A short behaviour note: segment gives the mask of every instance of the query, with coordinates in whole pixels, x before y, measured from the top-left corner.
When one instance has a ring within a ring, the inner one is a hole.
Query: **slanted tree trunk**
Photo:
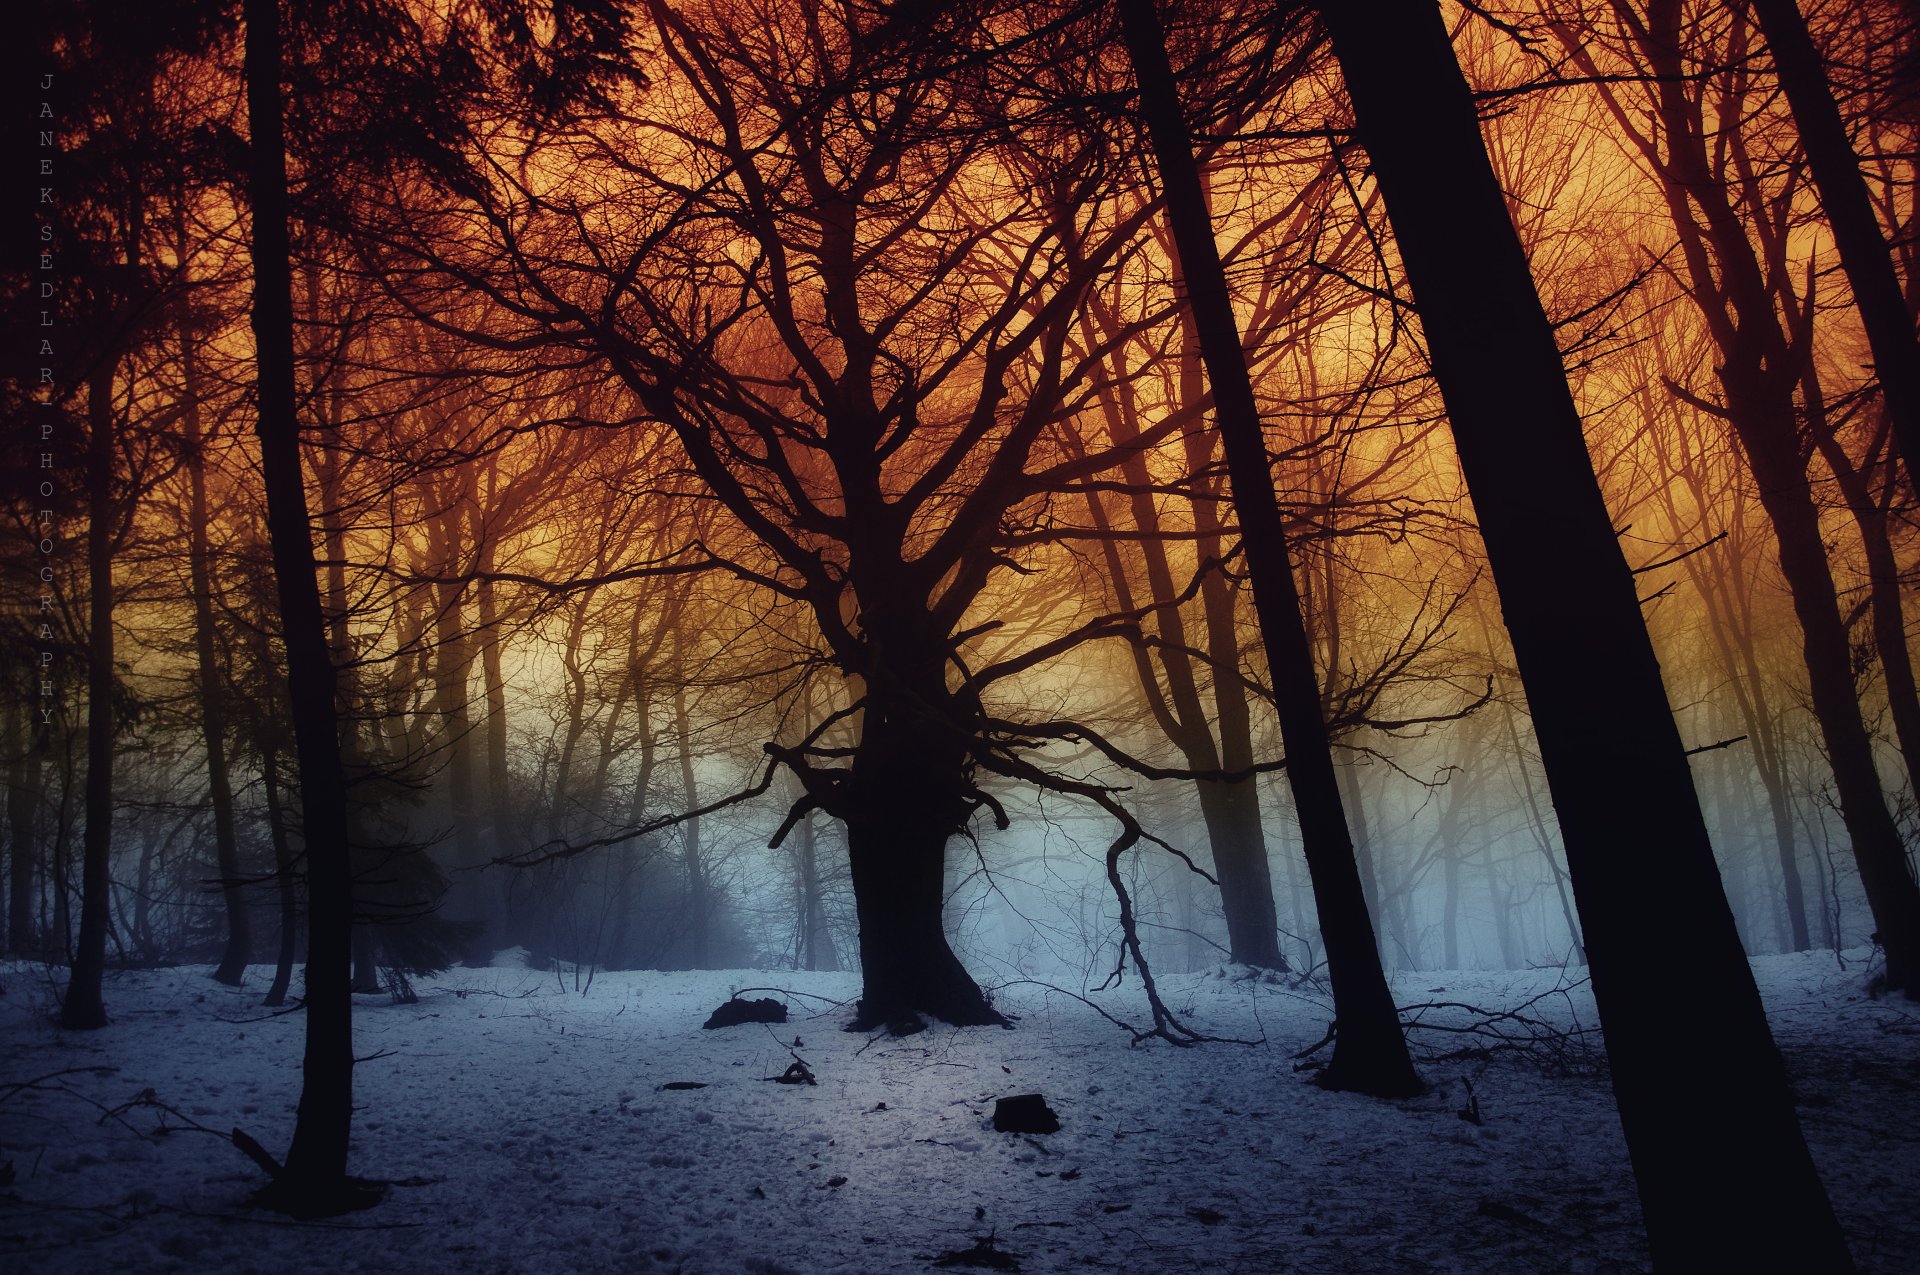
[[[286,159],[281,98],[281,41],[276,0],[245,0],[245,75],[250,133],[247,191],[252,223],[250,253],[253,275],[251,322],[256,348],[261,459],[298,765],[309,896],[305,1044],[302,1091],[292,1142],[282,1173],[261,1193],[261,1204],[297,1216],[327,1216],[371,1204],[378,1194],[347,1176],[352,1108],[351,942],[353,927],[353,889],[346,788],[335,699],[336,681],[319,594],[301,459],[296,399]]]
[[[1813,710],[1822,735],[1849,841],[1887,959],[1888,986],[1920,993],[1920,897],[1883,792],[1853,682],[1850,647],[1838,605],[1792,396],[1806,354],[1786,334],[1775,291],[1787,278],[1783,234],[1770,237],[1766,267],[1710,151],[1701,104],[1692,97],[1682,46],[1685,18],[1678,0],[1649,0],[1645,22],[1634,33],[1656,78],[1657,118],[1664,147],[1642,135],[1639,145],[1662,178],[1686,265],[1686,281],[1721,356],[1715,370],[1726,400],[1724,412],[1740,445],[1776,541],[1780,564],[1799,624]],[[1737,130],[1715,138],[1715,147],[1741,145]],[[1785,210],[1756,209],[1750,195],[1747,214],[1768,211],[1779,222]]]
[[[1634,588],[1593,469],[1563,365],[1492,167],[1439,7],[1430,0],[1349,0],[1320,6],[1417,308],[1486,547],[1561,824],[1619,1107],[1657,1268],[1673,1272],[1736,1269],[1852,1270],[1844,1241],[1799,1130],[1789,1088],[1719,879],[1689,767]]]
[[[1900,453],[1915,488],[1915,466],[1920,464],[1920,342],[1881,226],[1818,51],[1796,0],[1752,0],[1751,11],[1773,53],[1777,75],[1794,117],[1811,176],[1825,212],[1866,333]]]
[[[1243,347],[1153,0],[1119,0],[1123,30],[1166,200],[1166,208],[1214,401],[1257,614],[1263,636],[1284,745],[1334,993],[1337,1028],[1333,1060],[1320,1077],[1323,1085],[1389,1097],[1421,1091],[1379,958],[1342,805],[1298,593]]]
[[[223,682],[217,659],[205,468],[205,445],[200,410],[196,333],[189,327],[182,331],[183,411],[181,449],[189,487],[189,575],[194,615],[197,688],[213,818],[216,858],[227,925],[227,939],[212,978],[226,985],[240,986],[251,957],[252,934],[241,883],[231,781],[226,746],[226,723],[221,694]]]
[[[93,1029],[107,1025],[102,993],[109,914],[114,742],[114,658],[112,553],[115,511],[112,493],[114,438],[112,395],[115,360],[102,356],[88,380],[88,512],[89,620],[87,740],[80,928],[60,1021],[68,1029]]]

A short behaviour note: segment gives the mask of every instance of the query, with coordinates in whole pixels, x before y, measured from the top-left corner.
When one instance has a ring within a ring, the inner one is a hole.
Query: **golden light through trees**
[[[365,988],[514,945],[585,967],[859,964],[861,1027],[1000,1023],[985,984],[1037,968],[1117,975],[1224,961],[1313,972],[1342,938],[1321,931],[1275,691],[1312,689],[1377,960],[1387,971],[1584,960],[1588,925],[1523,686],[1513,592],[1480,533],[1449,350],[1493,339],[1430,328],[1332,37],[1313,6],[1157,4],[1180,117],[1248,376],[1306,650],[1286,668],[1230,474],[1218,334],[1181,257],[1169,131],[1151,138],[1115,6],[581,0],[574,4],[168,3],[138,70],[107,32],[120,7],[87,3],[52,22],[50,52],[77,75],[113,60],[73,128],[66,320],[100,335],[61,357],[54,411],[88,446],[90,507],[59,510],[73,546],[41,577],[32,491],[16,483],[4,577],[21,649],[56,651],[63,712],[39,722],[24,684],[7,716],[8,941],[16,952],[78,952],[94,995],[109,930],[127,961],[222,956],[229,979],[279,939],[281,995],[299,951],[288,920],[318,881],[300,859],[315,748],[339,754],[339,865],[354,878],[353,976]],[[1914,493],[1859,307],[1763,33],[1733,0],[1544,0],[1442,9],[1664,680],[1739,937],[1748,952],[1882,943],[1890,986],[1920,984],[1920,899],[1912,875],[1920,709],[1910,651]],[[1911,325],[1917,282],[1912,12],[1898,3],[1803,7]],[[268,189],[266,144],[286,166],[287,316],[261,318]],[[246,90],[247,40],[273,21],[285,64]],[[285,629],[289,575],[313,575],[314,634]],[[1145,1036],[1194,1036],[1158,997]],[[138,813],[172,792],[173,834],[155,836]],[[278,94],[284,140],[252,119]],[[286,387],[265,345],[283,327]]]

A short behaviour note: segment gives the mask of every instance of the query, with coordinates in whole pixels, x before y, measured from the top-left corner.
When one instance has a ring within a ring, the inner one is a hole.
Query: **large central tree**
[[[802,810],[819,808],[845,822],[866,985],[855,1026],[908,1023],[919,1010],[962,1025],[1001,1021],[949,946],[942,917],[948,844],[991,799],[982,772],[1034,779],[1025,744],[986,703],[987,688],[1090,635],[1121,635],[1125,618],[1025,646],[1001,640],[985,608],[1005,573],[1026,572],[1057,538],[1048,492],[1123,463],[1117,448],[1070,456],[1052,443],[1059,422],[1091,405],[1110,347],[1083,348],[1080,306],[1139,236],[1152,204],[1113,197],[1112,147],[1095,128],[1014,128],[1009,102],[986,89],[984,61],[967,62],[968,31],[878,25],[850,4],[769,14],[721,3],[650,7],[645,87],[632,75],[562,127],[525,114],[479,139],[480,162],[446,184],[460,196],[432,215],[396,218],[395,244],[449,290],[421,312],[543,366],[571,358],[621,391],[629,408],[675,438],[685,465],[659,484],[724,508],[752,546],[725,556],[699,542],[655,569],[727,569],[799,605],[827,658],[852,685],[856,743],[842,752],[807,745],[773,750],[803,783]],[[1132,446],[1152,447],[1200,409],[1198,404],[1150,423]],[[1113,808],[1104,788],[1075,789]]]

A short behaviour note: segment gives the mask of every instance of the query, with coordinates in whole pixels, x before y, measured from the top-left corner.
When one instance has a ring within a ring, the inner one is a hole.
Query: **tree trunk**
[[[301,458],[296,403],[287,175],[280,83],[281,45],[276,0],[245,0],[245,74],[250,134],[248,179],[253,285],[251,320],[256,348],[261,459],[298,764],[309,891],[304,1081],[293,1138],[283,1171],[260,1195],[261,1204],[298,1216],[328,1216],[373,1203],[379,1192],[348,1178],[353,1066],[350,979],[353,895],[346,789],[335,700],[336,682],[319,595]]]
[[[712,902],[709,897],[700,836],[700,819],[688,818],[680,826],[686,894],[687,964],[692,969],[708,969]],[[687,672],[682,639],[676,631],[675,643],[678,668],[673,700],[676,741],[682,790],[688,811],[697,808],[700,801],[692,754],[692,735],[684,682]]]
[[[810,971],[837,971],[840,967],[825,909],[818,858],[817,832],[812,814],[803,816],[797,829],[801,894],[801,967]]]
[[[1289,968],[1278,944],[1278,919],[1273,900],[1265,837],[1254,778],[1233,782],[1197,781],[1196,788],[1201,813],[1206,827],[1229,938],[1230,958],[1233,962],[1283,972]],[[1223,768],[1239,769],[1252,765],[1251,756],[1239,766],[1223,760]]]
[[[1870,736],[1862,716],[1853,678],[1850,643],[1838,609],[1837,596],[1804,459],[1798,454],[1792,399],[1768,387],[1765,376],[1731,362],[1720,370],[1730,415],[1776,538],[1780,562],[1800,628],[1811,701],[1835,782],[1842,817],[1887,962],[1888,987],[1920,996],[1920,890],[1908,869],[1904,847],[1882,790]]]
[[[1910,791],[1920,801],[1920,695],[1907,639],[1907,627],[1900,592],[1900,572],[1888,530],[1887,513],[1875,499],[1865,476],[1832,433],[1813,360],[1808,360],[1802,379],[1802,396],[1814,445],[1824,459],[1859,531],[1868,574],[1869,613],[1876,651],[1884,675],[1887,700]]]
[[[109,911],[114,742],[114,661],[112,544],[115,513],[112,492],[114,437],[112,394],[115,361],[102,357],[89,379],[87,476],[89,500],[88,555],[89,591],[88,710],[80,930],[60,1021],[68,1029],[94,1029],[107,1024],[102,994]]]
[[[1459,833],[1461,793],[1459,787],[1465,784],[1464,772],[1457,772],[1448,783],[1449,790],[1441,817],[1439,831],[1439,847],[1442,858],[1444,891],[1442,927],[1443,935],[1442,969],[1461,970],[1458,923],[1461,904],[1461,871],[1464,854]]]
[[[487,848],[495,859],[511,853],[516,848],[510,831],[512,786],[508,760],[508,721],[501,646],[500,619],[494,582],[483,577],[475,585],[482,673],[486,706],[485,731],[488,830]],[[483,573],[493,570],[491,541],[483,539],[476,569]]]
[[[1798,1127],[1788,1086],[1714,863],[1703,817],[1634,586],[1591,464],[1552,329],[1541,307],[1438,6],[1427,0],[1350,0],[1321,7],[1419,314],[1521,672],[1565,844],[1619,1107],[1657,1268],[1673,1271],[1744,1269],[1852,1270],[1843,1239]]]
[[[1320,1078],[1325,1086],[1391,1097],[1421,1091],[1380,962],[1341,801],[1311,655],[1246,359],[1153,0],[1120,0],[1123,29],[1166,199],[1167,215],[1211,387],[1260,628],[1263,636],[1306,858],[1314,889],[1333,990],[1338,1028],[1333,1059]]]
[[[1144,450],[1136,448],[1123,459],[1122,475],[1129,487],[1128,502],[1133,525],[1144,534],[1139,546],[1151,601],[1160,604],[1153,619],[1162,642],[1157,663],[1165,678],[1164,693],[1152,658],[1140,645],[1132,648],[1134,671],[1150,713],[1192,771],[1246,770],[1254,764],[1246,691],[1229,672],[1213,672],[1219,744],[1204,707],[1180,609],[1172,604],[1178,594],[1165,546],[1153,536],[1162,526]],[[1236,782],[1196,781],[1229,939],[1231,961],[1284,972],[1288,967],[1280,947],[1255,776]],[[1239,666],[1232,595],[1218,570],[1208,572],[1201,583],[1208,653],[1230,671]],[[1193,497],[1198,561],[1223,560],[1223,536],[1212,492]],[[1124,449],[1140,435],[1132,401],[1102,385],[1098,394],[1114,443]],[[1183,402],[1195,402],[1206,392],[1190,317],[1183,312],[1180,394]],[[1137,606],[1117,539],[1103,534],[1100,546],[1123,612]],[[1212,464],[1213,440],[1197,429],[1186,436],[1189,473],[1199,473]],[[1101,494],[1089,491],[1086,497],[1094,525],[1104,534],[1110,526]],[[1116,383],[1125,380],[1125,367],[1116,355],[1111,363]],[[1110,331],[1120,326],[1117,317],[1106,324]]]
[[[1920,456],[1920,344],[1888,246],[1818,52],[1796,0],[1753,0],[1751,11],[1773,53],[1778,77],[1795,119],[1812,178],[1831,229],[1864,326],[1898,446],[1912,484]]]
[[[1778,242],[1766,269],[1710,155],[1705,124],[1687,92],[1681,47],[1685,19],[1678,0],[1652,0],[1640,39],[1658,81],[1658,118],[1666,143],[1666,155],[1650,154],[1665,180],[1696,303],[1712,332],[1721,357],[1716,373],[1726,397],[1726,415],[1742,448],[1776,540],[1780,563],[1800,626],[1813,710],[1822,734],[1853,853],[1887,958],[1887,984],[1894,989],[1920,993],[1920,898],[1881,787],[1853,682],[1849,642],[1841,621],[1792,396],[1806,350],[1797,349],[1784,330],[1776,296],[1787,278]]]
[[[1741,518],[1737,509],[1729,519],[1729,540],[1717,551],[1725,555],[1721,562],[1703,561],[1700,555],[1688,555],[1682,564],[1708,610],[1710,632],[1720,653],[1747,733],[1756,771],[1765,790],[1793,951],[1806,951],[1811,945],[1788,796],[1788,777],[1779,730],[1768,696],[1768,681],[1761,669],[1755,643],[1751,611],[1733,591],[1735,581],[1751,582]],[[1698,509],[1722,507],[1708,491],[1700,471],[1702,457],[1683,457],[1680,472]],[[1682,525],[1670,482],[1661,491],[1674,525]]]
[[[280,930],[275,973],[262,1005],[275,1008],[284,1004],[289,991],[296,957],[297,921],[296,861],[291,846],[284,812],[287,795],[281,776],[277,744],[263,724],[254,737],[260,758],[270,840],[274,851]]]
[[[7,811],[10,858],[9,933],[10,951],[24,956],[35,949],[34,903],[34,872],[37,856],[37,816],[40,803],[41,762],[40,751],[42,736],[31,719],[35,710],[30,703],[20,709],[24,728],[19,742],[20,752],[9,764],[7,776],[8,790]]]
[[[942,796],[925,771],[881,752],[894,732],[869,726],[856,755],[856,770],[866,771],[865,800],[857,799],[846,814],[848,852],[858,920],[863,989],[851,1030],[863,1031],[885,1026],[901,1033],[917,1029],[917,1010],[958,1026],[1004,1024],[949,946],[943,922],[946,847],[952,824],[938,816]]]
[[[229,936],[212,978],[226,985],[240,986],[251,957],[251,923],[242,891],[230,775],[226,747],[226,724],[221,697],[222,677],[217,662],[205,467],[205,445],[201,423],[195,331],[189,326],[182,331],[183,412],[181,448],[189,484],[189,573],[194,613],[197,690],[207,763],[217,865]]]
[[[1213,785],[1220,810],[1218,826],[1207,812],[1209,785],[1201,784],[1201,805],[1207,820],[1233,961],[1283,971],[1290,969],[1278,944],[1278,922],[1256,775],[1232,783]],[[1255,762],[1248,691],[1235,675],[1240,665],[1236,599],[1230,582],[1217,570],[1201,580],[1201,599],[1208,653],[1212,660],[1211,682],[1222,768],[1230,772],[1249,770]],[[1225,561],[1225,538],[1217,479],[1211,490],[1197,495],[1192,504],[1197,554],[1201,560]],[[1203,388],[1202,353],[1190,306],[1182,314],[1181,384],[1183,401],[1197,400]],[[1197,474],[1213,462],[1213,439],[1197,428],[1184,435],[1189,472]]]
[[[876,579],[873,594],[861,597],[868,649],[880,657],[865,672],[865,700],[861,729],[848,776],[834,802],[845,827],[858,922],[863,991],[850,1031],[886,1026],[899,1033],[918,1029],[920,1011],[957,1026],[1005,1024],[950,947],[944,925],[946,843],[968,823],[966,732],[955,720],[966,712],[946,689],[940,643],[924,640],[926,618],[886,612],[883,601],[892,591]]]
[[[477,769],[470,692],[475,655],[472,635],[467,630],[464,585],[452,582],[438,587],[434,654],[435,715],[446,760],[444,772],[445,817],[451,833],[452,880],[441,911],[448,915],[480,925],[462,954],[471,965],[483,960],[488,916],[481,872],[488,853],[480,832],[475,790]],[[432,568],[441,574],[458,575],[462,565],[460,535],[462,519],[453,510],[438,520],[437,562]]]

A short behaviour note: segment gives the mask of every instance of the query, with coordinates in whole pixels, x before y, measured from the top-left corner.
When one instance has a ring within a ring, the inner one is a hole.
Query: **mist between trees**
[[[1733,1057],[1771,1104],[1771,1045],[1738,954],[1883,943],[1882,981],[1912,989],[1920,921],[1910,850],[1920,715],[1909,651],[1915,404],[1888,370],[1914,354],[1915,12],[1905,4],[1536,3],[1437,12],[1422,4],[977,6],[273,3],[41,5],[59,118],[52,401],[8,404],[58,421],[67,481],[51,511],[16,474],[4,577],[16,649],[49,652],[62,711],[44,724],[24,658],[6,700],[7,944],[73,967],[68,1022],[100,1023],[103,965],[209,961],[224,981],[277,957],[271,1000],[346,996],[516,947],[562,968],[860,968],[859,1027],[998,1023],[988,988],[1024,977],[1083,987],[1229,963],[1331,980],[1344,1028],[1332,1080],[1376,1094],[1416,1089],[1380,973],[1586,962],[1589,954],[1659,1260],[1695,1252],[1648,1185],[1624,1015],[1656,958],[1727,983]],[[1156,999],[1150,1033],[1183,1044],[1196,1034]]]

